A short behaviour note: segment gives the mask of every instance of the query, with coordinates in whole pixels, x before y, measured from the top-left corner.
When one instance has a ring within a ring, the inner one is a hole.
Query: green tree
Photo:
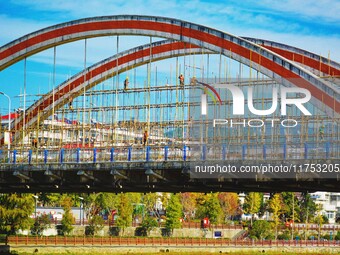
[[[73,226],[75,223],[75,221],[72,213],[71,212],[72,201],[71,197],[69,197],[65,196],[61,202],[64,212],[63,217],[61,221],[61,228],[63,235],[69,235],[73,229],[74,228]]]
[[[122,229],[122,234],[124,234],[125,228],[131,225],[132,220],[133,208],[132,204],[129,198],[128,194],[124,193],[118,195],[117,203],[116,207],[118,211],[118,217],[116,221],[116,225],[121,229]]]
[[[38,195],[38,199],[42,204],[44,206],[50,206],[54,207],[61,206],[61,204],[60,204],[62,200],[62,195],[58,193],[47,193],[43,192]]]
[[[127,193],[129,198],[131,202],[131,203],[136,204],[141,203],[142,194],[140,193]]]
[[[250,237],[254,239],[262,240],[266,238],[270,235],[271,231],[271,227],[269,222],[267,221],[262,220],[258,220],[256,221],[255,221],[251,228],[251,229],[249,232]]]
[[[262,197],[261,199],[261,194],[257,192],[251,192],[246,195],[243,207],[245,213],[250,214],[251,214],[251,225],[252,225],[254,214],[258,213],[260,209],[261,203]]]
[[[264,198],[264,193],[259,193],[260,197],[260,208],[258,213],[257,213],[259,217],[265,216],[263,215],[268,211],[267,207],[268,209],[268,201],[265,201]]]
[[[43,234],[43,231],[50,227],[52,221],[49,215],[45,214],[41,215],[36,218],[34,223],[32,227],[31,228],[31,232],[33,235],[37,235],[39,236]]]
[[[180,218],[182,217],[182,206],[180,202],[179,195],[175,194],[171,194],[169,199],[167,208],[166,209],[166,221],[165,226],[166,228],[169,232],[171,234],[173,233],[173,229],[178,228],[182,227],[181,226]]]
[[[35,206],[35,202],[31,194],[2,194],[0,197],[0,232],[7,234],[14,234],[20,229],[22,230],[29,229],[33,223],[31,216],[34,211]]]
[[[103,214],[110,214],[111,210],[117,207],[118,203],[119,203],[118,198],[120,196],[113,194],[115,193],[108,193],[103,192],[99,193],[92,193],[88,195],[84,194],[81,196],[84,198],[83,202],[84,210],[86,214],[89,219],[96,215]]]
[[[282,213],[284,214],[286,222],[289,219],[293,220],[295,222],[300,222],[301,220],[300,216],[301,214],[300,202],[294,192],[282,192],[281,194],[283,202],[284,205],[282,209]]]
[[[146,210],[149,211],[153,211],[155,207],[155,205],[159,196],[157,193],[147,193],[142,196],[142,203],[145,204]]]
[[[334,238],[334,239],[338,241],[339,239],[340,241],[340,231],[337,231],[337,233]]]
[[[197,216],[201,218],[208,217],[211,223],[218,223],[221,219],[222,214],[222,210],[219,199],[218,198],[218,194],[216,193],[206,194],[204,200],[201,200],[201,203],[197,211]]]
[[[322,210],[323,208],[322,204],[318,204],[316,207],[316,209],[317,213],[315,217],[314,222],[318,224],[318,240],[320,240],[321,236],[321,230],[322,226],[324,223],[324,218],[322,214]]]
[[[146,216],[143,220],[141,224],[136,230],[137,233],[138,231],[138,235],[143,236],[148,236],[153,229],[159,226],[158,225],[157,221],[153,218],[148,216]]]
[[[85,231],[86,236],[87,235],[93,236],[99,233],[97,232],[101,230],[104,228],[104,221],[102,217],[98,215],[95,215],[89,219],[89,224],[86,228]]]
[[[300,211],[300,215],[299,217],[301,221],[307,224],[312,221],[313,218],[317,211],[317,206],[311,197],[310,194],[306,193],[304,193],[303,195],[302,193],[302,198],[299,204]]]
[[[278,226],[280,223],[280,216],[283,210],[283,206],[284,206],[281,194],[277,193],[270,198],[269,203],[269,208],[272,213],[272,218],[274,223],[275,231],[275,239],[277,239],[278,233]]]

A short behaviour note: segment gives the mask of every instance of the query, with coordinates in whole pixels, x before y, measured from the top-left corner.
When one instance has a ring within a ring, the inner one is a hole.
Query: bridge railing
[[[283,144],[280,146],[269,144],[233,144],[235,145],[219,144],[170,145],[162,146],[155,145],[141,146],[128,146],[81,148],[44,148],[12,149],[9,154],[7,149],[0,149],[0,164],[42,164],[57,163],[61,164],[66,163],[86,163],[109,162],[138,162],[161,161],[220,160],[274,160],[311,159],[338,159],[340,156],[340,143],[335,143],[325,142],[323,143],[313,143]]]

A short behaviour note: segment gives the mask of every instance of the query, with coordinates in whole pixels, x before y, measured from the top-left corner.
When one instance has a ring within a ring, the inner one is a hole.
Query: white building
[[[324,192],[316,192],[310,194],[312,199],[313,199],[316,204],[321,206],[321,213],[326,216],[329,220],[329,223],[335,223],[337,214],[340,212],[340,193]]]

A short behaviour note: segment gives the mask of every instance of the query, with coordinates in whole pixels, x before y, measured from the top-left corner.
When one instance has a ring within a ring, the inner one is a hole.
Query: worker
[[[190,83],[192,85],[196,85],[197,80],[195,76],[191,78]]]
[[[37,148],[38,142],[36,138],[35,137],[32,141],[32,146],[36,148]]]
[[[325,139],[324,138],[324,125],[322,125],[319,129],[319,135],[321,140]]]
[[[68,106],[69,104],[69,108],[72,112],[73,110],[73,98],[74,97],[70,96]]]
[[[181,75],[177,78],[179,78],[180,85],[183,86],[184,86],[184,78],[183,74],[179,74]]]
[[[128,88],[129,81],[129,77],[125,77],[127,78],[124,80],[124,90],[125,92]]]
[[[143,136],[143,145],[144,147],[147,143],[148,139],[148,132],[146,129]]]

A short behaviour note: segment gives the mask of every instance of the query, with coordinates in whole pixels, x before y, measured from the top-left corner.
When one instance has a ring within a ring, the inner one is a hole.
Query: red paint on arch
[[[261,45],[264,47],[290,60],[295,61],[302,64],[313,68],[331,76],[339,76],[340,74],[340,70],[322,62],[316,60],[307,56],[301,54],[270,46],[265,45]]]

